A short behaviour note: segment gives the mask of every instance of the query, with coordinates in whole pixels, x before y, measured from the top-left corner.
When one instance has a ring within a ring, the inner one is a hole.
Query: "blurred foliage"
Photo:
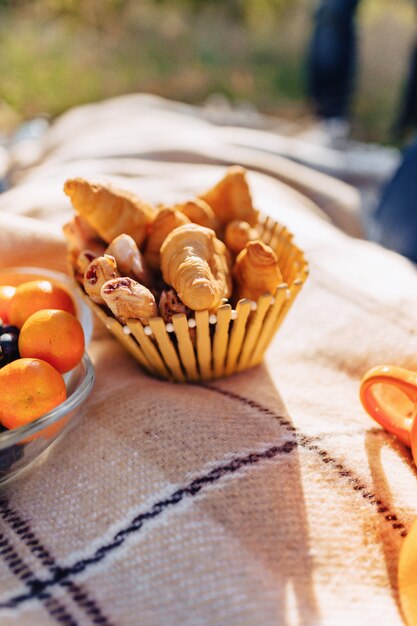
[[[203,103],[211,94],[220,93],[236,105],[242,102],[266,112],[298,120],[310,114],[305,93],[304,60],[311,30],[314,2],[308,0],[0,0],[0,100],[24,119],[41,113],[55,116],[72,106],[128,92],[142,91],[192,103]],[[407,0],[365,0],[361,20],[365,30],[363,39],[368,42],[355,107],[357,137],[385,140],[404,69],[398,63],[394,72],[387,71],[387,62],[404,57],[413,22]]]

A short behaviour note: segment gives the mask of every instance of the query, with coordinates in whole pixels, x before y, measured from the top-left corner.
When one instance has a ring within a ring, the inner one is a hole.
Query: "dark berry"
[[[0,335],[4,333],[13,333],[17,335],[18,336],[20,331],[19,330],[16,326],[10,325],[4,325],[0,327]]]
[[[4,365],[5,364],[9,363],[19,358],[18,345],[18,333],[12,332],[8,333],[4,333],[0,335],[0,341],[1,357]]]

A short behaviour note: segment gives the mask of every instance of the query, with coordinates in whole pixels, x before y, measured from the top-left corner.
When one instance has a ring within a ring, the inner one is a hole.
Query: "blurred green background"
[[[129,92],[148,92],[191,103],[202,104],[214,93],[224,95],[233,106],[245,105],[305,125],[312,119],[305,93],[305,54],[310,35],[315,4],[312,0],[0,0],[0,130],[7,130],[19,121],[42,114],[52,117],[75,105]],[[360,67],[353,105],[354,135],[359,139],[386,142],[398,103],[415,32],[415,9],[412,0],[363,0],[359,20]]]

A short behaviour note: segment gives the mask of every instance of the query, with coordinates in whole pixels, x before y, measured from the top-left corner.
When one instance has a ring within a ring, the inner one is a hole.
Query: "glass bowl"
[[[0,486],[19,475],[25,470],[44,460],[54,444],[66,434],[79,420],[81,413],[78,409],[88,396],[92,389],[94,382],[94,367],[86,351],[81,361],[73,370],[64,375],[67,392],[67,397],[65,401],[48,413],[26,425],[12,430],[0,432]],[[67,287],[75,303],[77,315],[83,327],[87,347],[92,336],[93,322],[92,315],[89,308],[73,288],[73,283],[71,277],[61,273],[41,268],[30,267],[10,268],[0,270],[0,284],[18,284],[24,281],[44,278],[57,281]]]

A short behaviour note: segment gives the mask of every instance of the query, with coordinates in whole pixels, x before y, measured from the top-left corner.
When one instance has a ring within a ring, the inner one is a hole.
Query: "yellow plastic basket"
[[[308,266],[303,253],[293,242],[293,235],[282,225],[265,216],[260,216],[259,225],[260,239],[271,247],[277,255],[285,282],[279,285],[275,294],[264,294],[255,302],[243,299],[238,302],[234,310],[230,304],[224,304],[213,314],[206,310],[196,311],[193,319],[187,319],[185,314],[174,315],[172,324],[166,324],[161,317],[152,318],[146,327],[138,320],[128,320],[127,325],[123,326],[103,308],[93,303],[77,282],[81,295],[110,331],[147,371],[157,377],[178,382],[193,382],[222,377],[250,368],[260,363],[268,346],[282,323],[308,275]],[[190,327],[195,329],[190,335]]]

